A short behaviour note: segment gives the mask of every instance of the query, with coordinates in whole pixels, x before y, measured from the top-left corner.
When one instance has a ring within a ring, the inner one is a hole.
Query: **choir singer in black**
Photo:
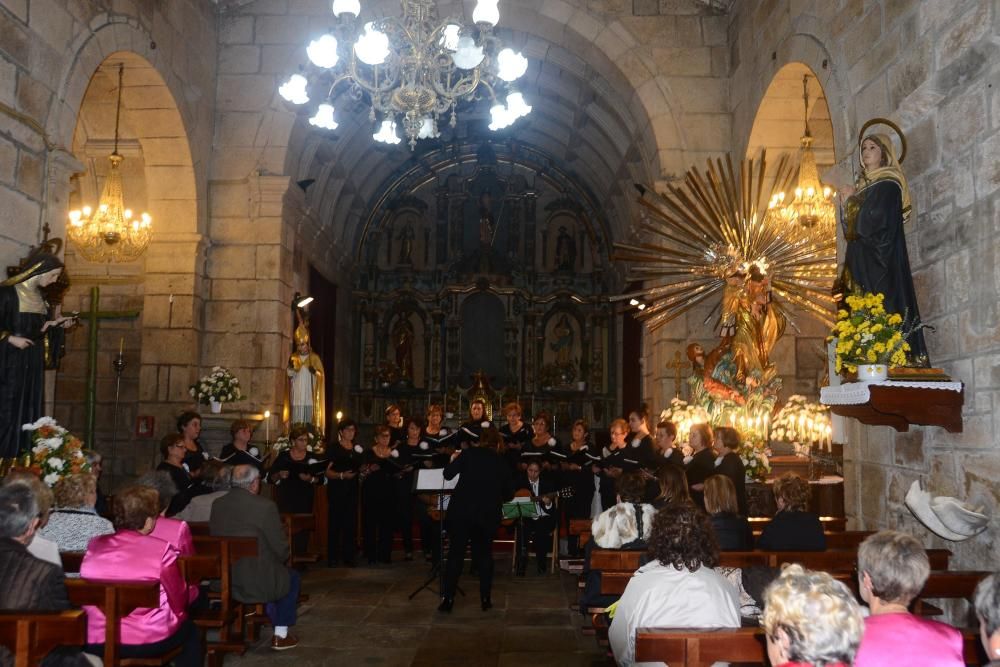
[[[450,499],[446,525],[450,536],[450,544],[442,590],[442,600],[437,610],[450,613],[454,603],[454,597],[467,545],[471,541],[473,555],[478,558],[481,606],[484,612],[492,607],[491,594],[494,566],[492,552],[492,541],[499,525],[502,503],[512,498],[514,490],[509,466],[497,451],[503,439],[493,426],[483,429],[479,442],[465,450],[457,450],[444,470],[444,478],[449,481],[459,474],[459,479]]]

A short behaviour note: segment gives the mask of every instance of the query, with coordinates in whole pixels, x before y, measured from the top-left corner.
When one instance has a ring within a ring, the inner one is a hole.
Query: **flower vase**
[[[887,364],[859,364],[857,368],[858,382],[877,382],[886,381],[888,374],[888,368]]]
[[[217,414],[221,413],[222,407],[222,402],[218,401],[211,401],[210,404],[212,414]]]

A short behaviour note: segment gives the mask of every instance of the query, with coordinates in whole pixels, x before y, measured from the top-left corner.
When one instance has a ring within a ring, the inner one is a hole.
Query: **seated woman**
[[[865,619],[864,635],[855,660],[856,667],[871,667],[890,664],[911,665],[923,664],[938,667],[959,667],[964,666],[962,633],[949,625],[915,616],[908,611],[909,604],[924,586],[929,575],[930,567],[926,552],[918,540],[908,534],[888,530],[879,532],[865,539],[858,548],[859,593],[861,597],[870,607],[871,615]]]
[[[609,630],[609,640],[617,663],[624,667],[642,663],[634,663],[636,629],[643,627],[690,628],[739,628],[741,623],[738,592],[723,576],[713,569],[719,564],[719,553],[708,517],[691,503],[668,504],[655,517],[649,544],[649,552],[653,560],[640,568],[629,582],[617,606]]]
[[[739,514],[737,504],[737,492],[730,478],[723,475],[713,475],[706,480],[704,494],[706,509],[710,516],[717,540],[721,551],[745,551],[753,549],[753,540],[751,528],[746,518]]]
[[[692,502],[686,475],[682,467],[673,465],[667,465],[661,467],[657,472],[656,476],[660,491],[657,497],[652,504],[655,509],[661,509],[669,503]]]
[[[176,488],[166,515],[171,517],[183,510],[194,495],[193,490],[194,481],[185,463],[186,448],[184,437],[181,433],[172,433],[162,438],[160,444],[160,451],[163,460],[157,465],[156,470],[168,473]]]
[[[817,515],[807,511],[807,504],[810,492],[808,481],[792,473],[786,473],[773,482],[773,490],[778,510],[772,521],[765,525],[756,545],[756,549],[774,551],[825,551],[826,541],[822,525]]]
[[[826,573],[806,570],[796,563],[785,567],[781,574],[764,592],[765,608],[761,622],[766,634],[768,656],[772,667],[849,667],[854,659],[864,628],[859,606],[846,586]],[[882,665],[899,665],[934,664],[926,662],[898,662],[891,660]]]
[[[124,658],[157,656],[178,646],[183,650],[172,660],[177,667],[196,667],[203,664],[199,634],[188,615],[188,606],[192,599],[177,561],[178,551],[164,541],[151,536],[159,514],[159,500],[155,489],[134,485],[123,490],[113,498],[113,521],[117,533],[93,538],[81,565],[81,576],[88,579],[111,581],[160,581],[160,598],[158,608],[139,608],[120,620],[120,655]],[[96,607],[84,607],[87,613],[88,627],[86,652],[103,656],[105,636],[105,616]]]
[[[652,505],[641,502],[645,488],[645,479],[641,471],[637,470],[621,474],[617,481],[617,504],[602,512],[592,523],[592,537],[597,546],[605,549],[634,548],[643,548],[649,536],[656,511]]]
[[[88,473],[69,474],[56,483],[54,490],[56,509],[50,514],[48,524],[39,532],[42,536],[56,543],[60,552],[84,552],[91,538],[100,535],[114,533],[114,528],[110,521],[98,515],[95,506],[97,499],[97,481],[95,475]]]
[[[980,625],[981,640],[988,657],[991,661],[988,666],[993,667],[1000,665],[1000,576],[993,574],[981,581],[975,590],[974,605]]]
[[[180,556],[187,556],[194,555],[193,537],[189,527],[185,521],[174,518],[167,518],[166,513],[171,505],[176,490],[170,477],[164,471],[150,471],[140,477],[135,481],[136,485],[146,487],[156,491],[160,517],[152,530],[151,535],[168,543],[178,551]]]

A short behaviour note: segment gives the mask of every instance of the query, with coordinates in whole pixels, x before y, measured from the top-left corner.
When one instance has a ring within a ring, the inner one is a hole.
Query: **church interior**
[[[848,532],[903,531],[932,552],[948,550],[947,570],[995,572],[1000,534],[1000,78],[1000,4],[992,0],[219,0],[0,0],[0,257],[7,268],[0,318],[13,317],[41,250],[59,259],[59,280],[40,289],[57,326],[32,338],[4,320],[0,373],[11,374],[17,340],[46,351],[29,384],[1,379],[0,472],[40,464],[29,423],[48,416],[104,460],[99,492],[111,495],[169,458],[161,443],[192,410],[201,418],[200,448],[217,457],[245,420],[261,460],[293,446],[294,424],[309,424],[310,451],[336,447],[345,419],[356,426],[356,443],[369,449],[393,408],[408,420],[438,410],[446,430],[481,420],[501,426],[514,402],[529,426],[540,414],[554,439],[568,446],[581,419],[598,450],[612,443],[614,421],[647,411],[647,436],[662,419],[676,423],[678,446],[704,422],[741,431],[751,518],[774,515],[773,480],[788,471],[809,479],[816,512]],[[438,625],[429,593],[408,602],[405,594],[423,580],[424,563],[351,571],[309,564],[303,576],[302,646],[279,657],[338,664],[607,664],[608,654],[577,609],[577,570],[559,572],[572,528],[568,519],[556,531],[551,572],[519,584],[508,545],[497,545],[498,635],[480,614],[471,578],[449,624]],[[862,192],[880,182],[897,187],[894,238],[869,240]],[[884,325],[905,330],[866,358],[849,357],[859,317],[879,309],[884,295]],[[935,599],[940,618],[970,628],[968,593]],[[307,546],[326,560],[326,486]],[[348,42],[376,26],[387,40],[379,61]],[[277,660],[266,642],[226,661]],[[356,633],[339,644],[322,635],[332,627]],[[865,162],[866,141],[883,156],[877,170]],[[889,372],[867,382],[861,374],[877,361]]]

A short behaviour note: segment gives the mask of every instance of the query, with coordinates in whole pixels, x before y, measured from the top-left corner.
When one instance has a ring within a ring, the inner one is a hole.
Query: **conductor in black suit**
[[[444,478],[450,480],[459,474],[459,480],[450,500],[446,523],[450,538],[450,543],[439,611],[451,612],[454,602],[454,596],[462,567],[467,544],[471,541],[473,555],[478,561],[481,605],[484,612],[492,607],[491,594],[494,566],[492,554],[492,541],[499,524],[502,504],[513,496],[513,485],[509,466],[497,452],[502,440],[498,431],[492,426],[483,430],[479,443],[465,450],[457,450],[444,470]]]

